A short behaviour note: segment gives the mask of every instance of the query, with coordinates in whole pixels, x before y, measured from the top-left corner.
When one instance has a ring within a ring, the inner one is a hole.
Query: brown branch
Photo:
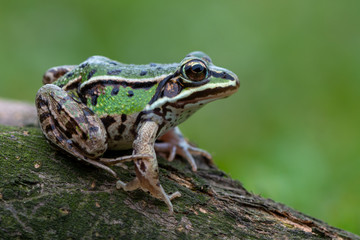
[[[127,192],[115,189],[115,179],[103,171],[84,164],[64,155],[53,148],[46,141],[37,127],[12,127],[0,126],[0,239],[18,238],[23,239],[60,239],[68,238],[77,239],[140,239],[179,239],[309,239],[360,239],[360,237],[348,232],[329,226],[323,222],[296,211],[286,206],[250,193],[238,182],[233,180],[223,172],[215,167],[207,165],[202,159],[196,159],[200,169],[196,173],[192,172],[188,164],[181,159],[175,159],[172,163],[159,158],[161,181],[168,194],[179,189],[183,196],[173,201],[175,214],[170,217],[166,205],[141,191]],[[129,163],[129,170],[114,168],[124,181],[128,181],[134,177],[132,163]]]

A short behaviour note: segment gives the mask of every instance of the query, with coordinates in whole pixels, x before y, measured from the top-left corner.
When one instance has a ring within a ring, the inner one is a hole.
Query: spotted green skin
[[[97,77],[115,77],[127,79],[138,79],[140,83],[142,79],[148,79],[167,74],[176,70],[177,64],[155,65],[157,64],[141,65],[129,65],[120,63],[101,56],[93,56],[57,80],[52,84],[63,87],[74,79],[81,77],[79,84],[85,83]],[[157,86],[157,84],[149,89],[141,88],[135,90],[131,87],[120,87],[117,95],[111,94],[115,84],[110,84],[103,89],[104,93],[97,97],[97,104],[92,104],[91,100],[91,96],[87,95],[86,105],[100,116],[106,115],[123,114],[131,114],[142,111],[154,94]],[[98,82],[102,82],[101,78]]]
[[[159,173],[155,150],[167,153],[169,161],[173,160],[175,154],[182,156],[190,163],[192,170],[196,172],[197,166],[191,154],[196,154],[211,159],[211,155],[205,151],[191,146],[182,135],[177,125],[184,121],[203,105],[214,100],[226,97],[236,92],[239,86],[239,81],[236,75],[229,70],[215,66],[207,55],[201,52],[191,52],[180,63],[168,64],[157,64],[137,65],[120,63],[101,56],[92,56],[79,65],[62,66],[49,69],[45,74],[43,80],[44,86],[39,89],[36,98],[36,103],[41,129],[48,140],[72,156],[105,170],[117,178],[116,173],[109,167],[128,160],[134,161],[136,176],[130,183],[124,183],[119,179],[116,185],[128,192],[140,188],[155,197],[162,200],[168,205],[170,212],[174,211],[170,200],[181,195],[178,191],[168,196],[159,182]],[[108,150],[117,150],[133,148],[133,154],[115,159],[106,159],[101,156]],[[159,138],[162,143],[154,143]]]
[[[115,77],[127,79],[134,79],[140,81],[144,79],[154,78],[175,72],[179,64],[155,64],[139,65],[125,64],[100,56],[93,56],[57,80],[52,84],[63,87],[74,79],[81,77],[80,85],[97,77]],[[131,114],[139,112],[143,110],[154,94],[158,85],[158,84],[153,85],[150,89],[144,88],[120,87],[117,95],[111,94],[115,84],[110,84],[103,89],[105,92],[98,97],[95,105],[91,103],[91,96],[87,96],[86,105],[100,116],[119,114]],[[98,82],[102,82],[101,78]]]

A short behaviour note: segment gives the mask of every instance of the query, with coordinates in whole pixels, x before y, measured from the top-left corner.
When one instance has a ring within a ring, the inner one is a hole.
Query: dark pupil
[[[187,64],[189,65],[185,67],[185,72],[187,77],[191,80],[195,81],[199,81],[203,80],[206,76],[206,70],[204,66],[202,64],[198,63],[193,63],[191,64]]]
[[[204,67],[202,65],[198,64],[197,64],[193,66],[192,65],[191,69],[193,72],[198,73],[202,72],[204,69]]]

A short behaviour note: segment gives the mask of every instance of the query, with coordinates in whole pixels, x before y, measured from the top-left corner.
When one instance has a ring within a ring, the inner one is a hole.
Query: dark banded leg
[[[146,154],[139,154],[114,158],[100,158],[107,149],[107,136],[105,128],[100,118],[96,115],[85,105],[69,96],[67,92],[55,85],[48,84],[40,88],[36,97],[36,102],[41,129],[48,140],[73,156],[92,165],[105,170],[112,175],[117,178],[116,174],[109,166],[120,164],[126,161],[130,161],[142,159],[149,159],[153,156]]]
[[[36,102],[39,122],[42,130],[47,139],[62,149],[75,157],[105,170],[116,177],[116,173],[107,166],[96,160],[107,150],[107,136],[105,128],[100,118],[96,115],[85,105],[76,101],[69,96],[67,92],[57,86],[51,84],[47,84],[40,88],[36,97]]]

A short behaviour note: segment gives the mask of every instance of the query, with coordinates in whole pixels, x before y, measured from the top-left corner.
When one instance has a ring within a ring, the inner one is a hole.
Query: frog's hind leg
[[[38,117],[42,131],[48,140],[68,153],[75,157],[105,170],[116,177],[116,173],[107,166],[96,160],[107,150],[107,137],[105,128],[100,118],[96,115],[84,104],[70,97],[66,91],[55,85],[51,84],[47,84],[40,88],[36,97],[36,102],[38,113]]]
[[[61,66],[53,67],[51,68],[46,71],[43,77],[43,85],[52,83],[62,76],[76,67],[76,65],[63,65],[65,66]]]

